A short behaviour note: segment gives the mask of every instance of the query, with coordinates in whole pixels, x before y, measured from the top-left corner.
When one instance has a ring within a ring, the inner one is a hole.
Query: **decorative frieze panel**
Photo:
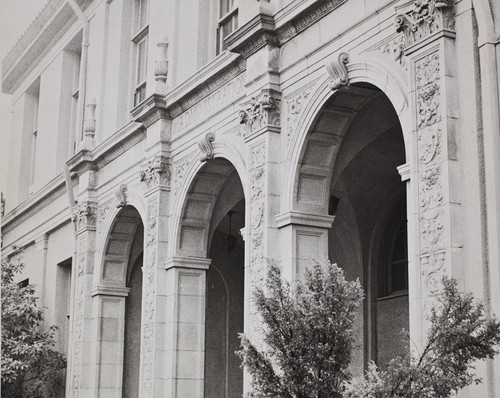
[[[281,123],[281,96],[277,91],[265,89],[259,95],[251,98],[248,102],[242,104],[242,109],[239,114],[240,123],[246,125],[246,131],[245,136],[249,136],[258,131],[270,128],[280,129]]]
[[[416,91],[417,113],[417,125],[418,129],[431,125],[440,121],[440,112],[439,108],[440,98],[440,64],[439,53],[436,51],[418,60],[415,64]]]
[[[265,226],[265,185],[266,173],[265,169],[266,153],[266,144],[263,142],[251,148],[251,181],[250,204],[250,281],[255,286],[261,286],[265,276],[264,232]]]
[[[395,21],[397,32],[403,32],[405,39],[405,48],[410,46],[441,30],[454,30],[455,25],[454,14],[454,0],[413,0],[403,5],[395,8],[398,14]]]
[[[157,260],[158,220],[158,198],[155,197],[148,202],[148,212],[146,242],[146,265],[143,271],[144,306],[142,323],[143,327],[143,370],[142,374],[143,390],[146,392],[152,392],[153,386],[154,341],[155,319],[156,272],[157,264]]]
[[[161,187],[170,188],[171,173],[170,166],[167,161],[167,158],[163,156],[155,156],[152,160],[148,161],[140,172],[140,181],[144,182],[145,189],[151,189],[157,187]]]
[[[95,202],[85,201],[73,208],[73,214],[72,218],[76,225],[77,230],[79,233],[88,228],[96,228],[97,211],[97,207]]]

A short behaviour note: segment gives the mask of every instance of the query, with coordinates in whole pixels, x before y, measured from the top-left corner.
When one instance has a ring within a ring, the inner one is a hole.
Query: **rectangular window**
[[[134,96],[134,106],[136,106],[145,99],[146,91],[147,69],[148,36],[148,24],[149,0],[136,0],[135,6],[135,29],[134,36],[132,40],[135,44],[135,68],[136,66],[134,83],[135,87]]]
[[[55,305],[55,319],[60,328],[58,335],[58,347],[62,352],[67,353],[67,348],[69,331],[70,315],[71,289],[72,259],[70,258],[57,264],[56,273],[56,289],[55,294],[56,298]]]
[[[220,0],[219,15],[219,20],[217,30],[217,54],[218,54],[225,50],[226,46],[224,40],[228,36],[234,31],[238,28],[238,10],[235,6],[235,0]]]
[[[70,154],[75,154],[77,147],[77,141],[83,141],[83,129],[79,132],[77,138],[77,119],[78,113],[79,91],[79,80],[80,70],[81,56],[81,52],[74,54],[74,59],[71,90],[72,96],[71,100],[70,131]]]

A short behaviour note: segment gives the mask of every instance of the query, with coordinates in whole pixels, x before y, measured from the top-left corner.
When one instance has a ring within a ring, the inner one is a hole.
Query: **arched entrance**
[[[337,262],[344,270],[349,279],[359,278],[365,290],[365,301],[357,319],[358,328],[357,343],[362,349],[354,353],[353,366],[354,372],[362,372],[368,360],[374,360],[383,365],[394,356],[403,352],[406,346],[401,337],[400,330],[409,328],[408,291],[408,262],[406,216],[407,212],[405,184],[398,172],[398,166],[405,164],[405,145],[399,119],[390,101],[382,91],[370,84],[356,83],[337,91],[325,102],[312,123],[302,147],[295,182],[293,205],[296,210],[308,214],[334,215],[335,219],[328,233],[328,256],[332,262]],[[299,265],[297,275],[301,274],[303,265]]]
[[[184,257],[208,257],[211,261],[206,273],[205,295],[204,360],[203,368],[204,380],[203,390],[205,398],[229,398],[243,396],[243,375],[239,360],[234,353],[239,347],[238,334],[243,332],[244,309],[244,243],[240,233],[245,223],[245,196],[239,176],[234,166],[227,159],[217,158],[207,162],[197,173],[188,189],[180,220],[177,251]]]
[[[99,299],[100,323],[98,340],[100,357],[99,364],[99,388],[102,394],[118,395],[129,398],[139,397],[139,387],[142,295],[142,275],[144,236],[144,228],[142,220],[137,210],[131,206],[125,206],[116,216],[111,226],[105,245],[102,266],[99,272],[99,284],[95,292]]]

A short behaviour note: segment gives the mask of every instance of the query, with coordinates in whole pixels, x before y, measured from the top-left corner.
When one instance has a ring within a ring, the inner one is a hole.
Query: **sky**
[[[47,0],[0,0],[0,59],[3,60],[7,54],[47,2]],[[0,128],[0,190],[5,191],[7,176],[8,147],[11,124],[11,96],[2,94],[0,96],[0,119],[1,123]]]

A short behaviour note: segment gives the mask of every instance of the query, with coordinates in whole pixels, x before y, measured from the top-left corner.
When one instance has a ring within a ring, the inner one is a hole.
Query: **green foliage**
[[[25,397],[41,397],[50,396],[61,383],[61,371],[66,365],[63,355],[54,349],[54,336],[58,327],[52,326],[43,331],[41,325],[44,320],[43,309],[38,307],[38,301],[33,284],[20,288],[14,281],[15,274],[21,272],[24,265],[20,263],[2,262],[1,277],[2,284],[1,291],[2,330],[1,335],[1,396],[10,398]]]
[[[340,396],[343,384],[349,377],[347,369],[351,359],[352,346],[354,341],[352,332],[355,313],[362,299],[362,291],[359,281],[349,282],[345,280],[343,272],[337,265],[326,262],[322,264],[315,264],[311,270],[307,270],[304,282],[296,284],[293,288],[286,282],[282,280],[280,269],[274,265],[270,265],[267,278],[267,294],[258,287],[253,297],[254,303],[262,318],[263,324],[263,340],[266,347],[266,351],[260,351],[245,335],[241,336],[241,350],[237,352],[246,368],[252,376],[252,388],[251,397],[296,398],[329,397]]]
[[[482,304],[475,301],[472,295],[458,292],[456,280],[444,278],[442,295],[438,299],[438,307],[432,309],[429,319],[430,323],[426,344],[419,356],[410,354],[404,357],[397,357],[389,363],[387,370],[379,370],[375,364],[371,363],[365,377],[356,378],[346,384],[346,398],[444,398],[471,384],[481,382],[472,373],[475,361],[494,357],[498,352],[498,344],[500,344],[500,323],[494,318],[487,318]]]

